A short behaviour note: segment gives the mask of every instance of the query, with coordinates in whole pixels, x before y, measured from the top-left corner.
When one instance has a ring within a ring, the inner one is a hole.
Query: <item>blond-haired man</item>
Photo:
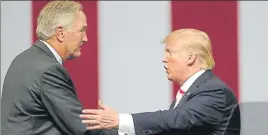
[[[171,105],[168,110],[153,112],[149,112],[133,114],[118,114],[117,112],[101,103],[98,104],[102,110],[90,110],[92,109],[83,110],[83,114],[79,117],[84,118],[83,123],[90,124],[93,126],[88,126],[88,129],[96,129],[119,128],[119,133],[125,133],[131,135],[147,135],[152,134],[177,135],[181,134],[186,135],[240,135],[240,113],[237,100],[231,89],[211,71],[215,65],[212,53],[212,50],[210,40],[206,33],[195,29],[181,29],[175,31],[168,35],[164,41],[165,45],[165,56],[163,60],[164,66],[169,80],[181,85],[181,87],[177,94],[176,99]]]
[[[6,75],[3,86],[1,121],[2,135],[74,135],[99,134],[101,131],[88,131],[79,117],[82,110],[82,107],[79,101],[72,81],[68,73],[62,65],[66,60],[78,57],[81,55],[80,49],[84,42],[88,41],[86,33],[87,23],[86,16],[80,3],[71,1],[51,1],[42,9],[38,17],[36,31],[38,38],[34,45],[27,50],[18,55],[13,61]]]

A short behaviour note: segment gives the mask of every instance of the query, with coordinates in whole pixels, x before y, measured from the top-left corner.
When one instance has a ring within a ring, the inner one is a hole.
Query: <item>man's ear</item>
[[[197,55],[192,53],[191,52],[188,58],[187,63],[188,65],[192,65],[195,61],[197,59]]]
[[[61,42],[63,42],[64,36],[64,30],[62,26],[58,26],[57,28],[56,26],[55,34],[56,38]]]

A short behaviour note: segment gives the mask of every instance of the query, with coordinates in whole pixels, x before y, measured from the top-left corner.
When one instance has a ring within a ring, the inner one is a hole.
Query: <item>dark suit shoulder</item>
[[[204,91],[217,90],[221,90],[225,92],[232,92],[232,89],[223,81],[218,77],[215,75],[213,75],[213,76],[209,78],[206,82],[200,85],[199,86],[199,91]]]
[[[67,73],[61,65],[53,58],[47,55],[45,52],[38,48],[34,46],[32,46],[15,57],[10,66],[6,74],[3,86],[3,94],[11,93],[13,92],[9,90],[12,89],[15,91],[20,88],[20,93],[28,91],[33,91],[38,93],[40,89],[40,85],[42,76],[44,75],[46,71],[51,70],[58,70],[64,72],[64,74],[68,74]],[[17,85],[12,85],[15,84]]]
[[[213,76],[204,83],[200,85],[197,89],[197,91],[196,95],[203,94],[210,94],[216,97],[217,97],[217,99],[218,103],[222,103],[223,107],[226,107],[230,105],[234,105],[238,104],[238,101],[235,94],[231,88],[223,81],[218,77],[217,76]]]
[[[224,89],[229,87],[220,79],[220,78],[216,76],[213,76],[206,81],[206,82],[201,85],[200,86],[200,87],[204,87],[204,89]]]
[[[12,66],[20,69],[21,70],[30,70],[31,73],[33,73],[33,75],[38,75],[36,76],[42,75],[45,71],[50,70],[57,69],[62,71],[66,70],[55,60],[55,58],[51,57],[45,53],[45,52],[38,48],[34,46],[31,47],[20,54],[16,57],[12,63]],[[66,71],[64,72],[67,73]]]

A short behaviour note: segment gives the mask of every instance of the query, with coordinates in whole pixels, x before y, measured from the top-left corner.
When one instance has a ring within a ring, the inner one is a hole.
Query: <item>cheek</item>
[[[179,58],[171,58],[168,63],[168,66],[171,71],[172,69],[172,72],[176,72],[174,73],[179,72],[183,65],[182,63],[184,62],[181,61],[177,59]]]
[[[79,45],[78,40],[79,42],[79,37],[75,34],[72,34],[72,36],[71,34],[69,38],[69,42],[68,45],[69,43],[72,48],[75,48]]]
[[[169,70],[173,71],[176,65],[176,61],[172,58],[168,58],[170,59],[167,59],[167,66]]]
[[[73,38],[72,34],[70,34],[65,37],[65,43],[68,45],[66,46],[70,46],[73,42]]]

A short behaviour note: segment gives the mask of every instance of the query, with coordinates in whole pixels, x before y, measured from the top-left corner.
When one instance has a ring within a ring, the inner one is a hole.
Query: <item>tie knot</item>
[[[184,92],[182,89],[181,89],[179,89],[179,94],[180,92],[183,96]]]

